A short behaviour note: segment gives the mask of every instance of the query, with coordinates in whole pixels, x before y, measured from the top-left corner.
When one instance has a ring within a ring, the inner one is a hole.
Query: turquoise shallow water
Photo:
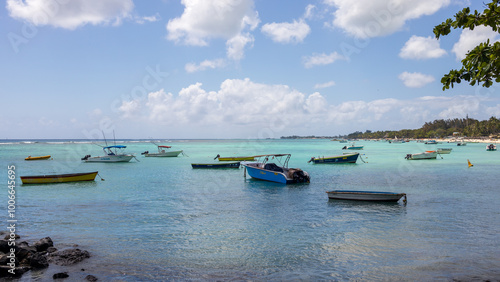
[[[7,179],[7,165],[16,165],[16,176],[26,175],[93,171],[97,169],[105,181],[51,185],[17,186],[17,205],[18,233],[27,241],[49,236],[61,247],[76,244],[92,253],[92,258],[74,267],[72,278],[92,274],[103,280],[135,281],[140,280],[364,280],[496,280],[500,278],[500,187],[499,182],[500,152],[487,152],[484,144],[470,144],[461,148],[453,144],[425,145],[421,143],[390,144],[385,142],[360,141],[355,144],[365,145],[363,159],[354,164],[336,165],[306,163],[311,157],[339,154],[344,144],[327,140],[175,140],[161,143],[183,150],[188,155],[175,158],[145,158],[139,153],[156,149],[152,143],[136,141],[118,142],[127,146],[127,152],[136,153],[140,162],[109,164],[81,163],[80,158],[87,154],[100,155],[100,147],[84,142],[43,141],[36,143],[0,142],[0,152],[4,178]],[[299,167],[310,173],[310,184],[286,185],[244,178],[243,169],[207,170],[191,168],[190,163],[212,161],[217,154],[224,156],[254,155],[269,153],[291,153],[290,167]],[[408,203],[380,204],[328,200],[325,191],[336,189],[402,192],[408,194]],[[408,161],[403,158],[408,153],[417,153],[437,147],[453,147],[452,153],[435,160]],[[52,266],[45,270],[25,274],[23,280],[38,280],[60,269]],[[24,157],[51,154],[54,160],[31,162],[24,161]],[[7,192],[2,209],[7,210]],[[467,158],[475,166],[468,169]]]

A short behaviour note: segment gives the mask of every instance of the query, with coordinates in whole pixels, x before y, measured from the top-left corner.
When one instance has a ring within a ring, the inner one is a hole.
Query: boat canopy
[[[171,146],[159,145],[161,146],[157,146],[160,148],[171,148]]]
[[[257,155],[252,157],[257,158],[269,156],[279,157],[288,156],[292,154],[269,154],[265,155]]]
[[[126,148],[126,146],[120,145],[115,145],[113,146],[109,146],[102,148],[105,149],[117,148],[121,149]]]

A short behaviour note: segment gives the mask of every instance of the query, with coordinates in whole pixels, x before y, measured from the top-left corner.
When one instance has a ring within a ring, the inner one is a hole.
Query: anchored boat
[[[255,159],[255,157],[253,156],[245,156],[227,157],[222,157],[218,154],[214,159],[214,160],[217,159],[220,161],[254,161]]]
[[[274,182],[287,184],[294,183],[310,183],[310,177],[308,173],[298,168],[288,168],[288,164],[291,154],[272,154],[266,155],[253,156],[259,160],[256,162],[243,162],[242,165],[246,168],[245,172],[248,171],[248,174],[253,178]],[[276,160],[280,165],[269,161]]]
[[[488,145],[486,147],[486,151],[495,151],[497,150],[497,146],[493,144]]]
[[[452,150],[452,148],[438,148],[437,151],[438,154],[450,154]]]
[[[240,166],[240,162],[228,162],[224,163],[192,163],[192,168],[239,168]]]
[[[149,153],[149,151],[147,151],[140,154],[145,155],[145,157],[176,157],[180,154],[183,153],[183,150],[173,151],[167,151],[164,149],[170,149],[171,147],[172,146],[157,145],[158,151],[158,153]]]
[[[105,154],[105,156],[90,157],[92,156],[87,154],[84,158],[80,159],[86,162],[112,162],[110,163],[117,162],[129,162],[132,158],[136,157],[132,154],[127,154],[122,151],[126,148],[126,146],[120,145],[115,145],[111,146],[103,147],[103,150]]]
[[[37,156],[35,157],[29,156],[26,158],[25,159],[26,161],[39,160],[47,160],[51,158],[51,155],[47,155],[45,156]]]
[[[438,154],[437,151],[426,151],[422,153],[412,154],[407,154],[405,158],[405,159],[412,160],[431,159],[436,159]]]
[[[363,150],[364,146],[362,145],[360,145],[356,146],[355,143],[353,143],[349,146],[345,146],[341,149],[343,150],[347,149],[348,150]]]
[[[38,184],[59,183],[70,182],[89,181],[93,181],[98,173],[96,170],[95,172],[79,173],[66,174],[48,175],[26,176],[20,176],[21,180],[23,184]]]
[[[331,191],[327,191],[329,199],[347,200],[366,201],[391,202],[395,202],[399,201],[403,196],[406,204],[406,193],[381,192],[371,191],[364,191],[342,190],[335,190]]]
[[[357,159],[358,159],[359,153],[355,152],[356,153],[345,153],[342,155],[333,156],[321,157],[312,157],[307,163],[312,162],[316,164],[323,163],[333,163],[337,164],[346,163],[356,163]]]

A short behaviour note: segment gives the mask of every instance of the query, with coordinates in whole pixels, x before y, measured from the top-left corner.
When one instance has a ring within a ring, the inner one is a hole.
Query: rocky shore
[[[15,278],[19,278],[28,271],[32,271],[48,268],[50,263],[61,267],[74,265],[90,257],[90,253],[75,246],[59,250],[54,247],[54,243],[50,237],[43,238],[35,242],[31,245],[25,241],[21,241],[18,235],[13,239],[8,233],[4,239],[0,239],[0,279],[10,277]],[[72,274],[64,271],[62,272],[53,274],[53,279],[66,278]],[[87,275],[84,280],[91,281],[99,280],[93,275]],[[6,235],[3,232],[0,236]]]

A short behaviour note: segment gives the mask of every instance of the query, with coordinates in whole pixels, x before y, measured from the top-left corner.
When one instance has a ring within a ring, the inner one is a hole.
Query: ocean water
[[[101,148],[83,140],[40,140],[36,142],[0,141],[0,162],[6,184],[8,165],[15,165],[17,201],[16,205],[17,233],[25,240],[31,242],[50,235],[58,248],[75,245],[92,253],[92,257],[75,266],[63,269],[76,279],[92,274],[102,281],[207,280],[393,280],[416,281],[455,280],[500,280],[500,152],[487,152],[484,144],[472,143],[460,148],[455,143],[432,145],[414,142],[399,144],[376,141],[359,141],[355,144],[365,145],[358,163],[339,165],[306,163],[312,157],[341,154],[344,144],[334,141],[320,140],[172,140],[161,143],[184,151],[186,155],[175,158],[145,158],[139,154],[147,150],[153,152],[157,148],[149,142],[128,140],[116,142],[127,146],[127,152],[136,153],[137,159],[127,163],[81,163],[80,158],[88,154],[95,156],[102,154]],[[255,155],[270,153],[291,153],[290,167],[302,168],[312,176],[309,184],[286,185],[245,178],[243,169],[192,169],[190,163],[213,162],[216,155],[227,156]],[[407,194],[408,203],[385,204],[328,200],[326,191],[337,189],[401,192]],[[59,173],[96,171],[105,181],[96,178],[96,182],[40,185],[22,185],[18,176]],[[405,154],[423,152],[437,147],[453,148],[452,153],[433,160],[408,161]],[[43,280],[64,268],[52,265],[48,269],[28,272],[20,280]],[[26,162],[25,157],[51,154],[52,160]],[[6,216],[8,195],[5,191],[2,208]],[[467,159],[475,166],[468,168]]]

